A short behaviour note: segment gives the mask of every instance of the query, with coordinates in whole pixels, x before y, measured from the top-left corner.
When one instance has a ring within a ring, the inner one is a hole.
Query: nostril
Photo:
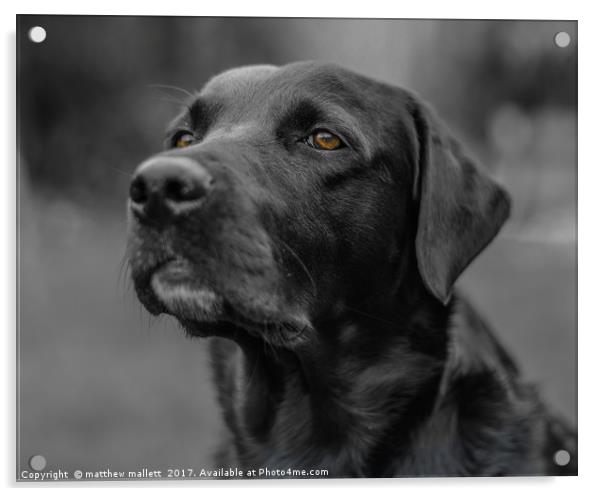
[[[164,194],[166,199],[176,202],[182,202],[198,200],[204,197],[206,193],[204,186],[200,182],[196,182],[191,180],[179,179],[169,179],[165,182],[164,189]]]
[[[132,181],[130,185],[130,189],[129,193],[131,201],[135,203],[145,203],[148,199],[148,193],[145,181],[141,177],[137,177]]]

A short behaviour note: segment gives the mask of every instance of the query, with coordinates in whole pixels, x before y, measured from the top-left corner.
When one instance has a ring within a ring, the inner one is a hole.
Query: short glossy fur
[[[470,160],[428,107],[414,94],[328,64],[298,63],[281,67],[259,66],[231,70],[212,79],[168,129],[167,150],[149,160],[166,162],[189,158],[211,178],[211,189],[200,205],[182,211],[149,201],[143,210],[130,202],[129,260],[138,296],[151,313],[172,313],[191,336],[210,336],[214,377],[228,432],[216,462],[223,467],[284,469],[328,469],[330,477],[576,474],[576,437],[568,427],[547,413],[533,388],[521,382],[517,368],[470,305],[451,291],[456,278],[496,234],[510,212],[507,194]],[[343,139],[345,146],[332,152],[311,148],[304,139],[316,128],[331,130]],[[172,148],[174,135],[181,130],[194,133],[194,144],[182,149]],[[552,460],[557,450],[569,450],[572,463],[561,468]]]

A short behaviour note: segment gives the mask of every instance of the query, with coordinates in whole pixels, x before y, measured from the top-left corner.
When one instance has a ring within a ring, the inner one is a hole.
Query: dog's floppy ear
[[[416,242],[416,253],[419,272],[428,290],[442,302],[448,303],[453,284],[468,265],[493,239],[509,215],[510,201],[506,192],[469,158],[465,155],[460,145],[447,131],[432,110],[415,97],[410,100],[419,142],[419,154],[415,185],[415,194],[419,204],[419,209]]]

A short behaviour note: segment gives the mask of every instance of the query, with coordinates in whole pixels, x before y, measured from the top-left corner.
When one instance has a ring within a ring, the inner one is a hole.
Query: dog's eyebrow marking
[[[184,128],[194,131],[197,135],[202,137],[206,133],[210,126],[217,118],[221,111],[222,106],[219,102],[211,101],[198,97],[187,104],[182,114],[171,123],[166,130],[166,137],[169,138],[176,130]]]
[[[211,101],[201,98],[196,98],[192,103],[188,105],[188,109],[187,113],[190,124],[193,129],[197,130],[199,134],[204,134],[212,122],[215,121],[221,110],[222,105],[215,101]]]
[[[320,106],[314,102],[308,99],[302,99],[295,102],[282,116],[279,120],[276,126],[276,135],[277,139],[285,139],[288,134],[295,132],[310,132],[314,126],[323,126],[331,131],[335,133],[341,133],[343,138],[351,148],[357,151],[367,150],[366,143],[361,139],[361,135],[356,132],[353,125],[354,120],[351,116],[341,115],[341,110],[338,110],[336,105],[331,104],[329,105],[326,101],[324,106]]]
[[[280,119],[276,127],[276,134],[278,138],[284,137],[286,133],[295,130],[307,131],[318,122],[325,119],[324,112],[316,105],[312,102],[308,100],[300,100],[287,110],[285,114]]]

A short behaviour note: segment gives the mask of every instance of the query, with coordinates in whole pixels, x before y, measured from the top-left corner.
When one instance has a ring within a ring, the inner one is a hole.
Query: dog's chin
[[[237,303],[227,299],[212,289],[201,285],[196,281],[192,282],[183,267],[171,266],[153,274],[150,281],[152,292],[164,308],[164,312],[177,318],[188,334],[200,337],[215,336],[228,337],[236,340],[241,338],[241,331],[252,337],[263,339],[273,346],[291,348],[307,340],[312,325],[304,316],[288,313],[284,316],[271,309]]]
[[[223,298],[210,289],[202,287],[196,287],[183,282],[175,282],[167,280],[160,274],[154,274],[151,279],[151,287],[156,297],[164,306],[167,312],[172,315],[183,321],[212,322],[218,321],[223,317],[224,311],[224,302]]]

